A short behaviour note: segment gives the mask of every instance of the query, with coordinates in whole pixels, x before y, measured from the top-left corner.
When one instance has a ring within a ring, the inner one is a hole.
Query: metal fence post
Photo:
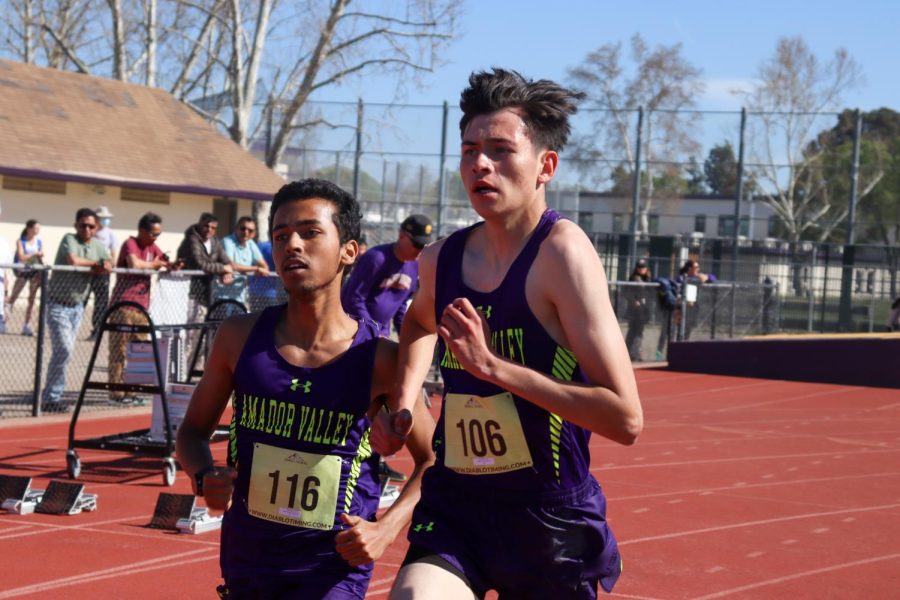
[[[46,269],[42,271],[40,287],[40,300],[38,310],[38,319],[37,342],[35,357],[34,380],[34,388],[32,400],[32,416],[37,417],[41,415],[42,375],[44,339],[46,328],[45,324],[46,320],[48,297],[47,293],[50,270]]]
[[[631,233],[632,237],[630,243],[628,261],[629,266],[636,261],[637,249],[637,242],[639,230],[639,225],[640,185],[640,181],[642,138],[643,116],[643,107],[638,107],[638,116],[635,157],[633,180],[632,199],[632,214]]]
[[[732,255],[732,280],[737,281],[738,277],[737,264],[738,266],[740,228],[742,207],[744,154],[746,119],[746,108],[742,107],[741,112],[739,140],[739,152],[736,178],[734,233]]]
[[[448,102],[445,100],[443,104],[442,117],[441,143],[439,165],[438,194],[437,203],[436,228],[436,238],[439,239],[442,235],[443,208],[446,190],[446,179],[445,170],[447,138],[447,128],[449,108]]]
[[[364,109],[363,100],[359,97],[358,101],[357,114],[356,141],[356,145],[354,157],[353,188],[353,195],[359,202],[360,172],[360,165],[362,150],[363,115]]]
[[[386,182],[387,172],[387,160],[383,157],[383,164],[381,186],[381,192],[379,206],[379,224],[378,228],[379,234],[379,238],[378,243],[380,244],[385,243],[384,235],[385,205],[387,180]]]
[[[807,313],[807,332],[809,333],[813,332],[814,309],[814,287],[813,282],[815,274],[817,252],[815,247],[813,247],[811,255],[810,272],[810,280],[809,284],[805,286],[808,306]]]
[[[847,244],[852,246],[855,242],[855,229],[859,171],[862,119],[861,111],[857,108],[854,112],[855,120],[850,186],[850,192],[848,212],[848,221]]]
[[[729,338],[733,338],[734,334],[736,319],[736,282],[733,281],[731,285],[731,290],[730,315],[729,334]]]

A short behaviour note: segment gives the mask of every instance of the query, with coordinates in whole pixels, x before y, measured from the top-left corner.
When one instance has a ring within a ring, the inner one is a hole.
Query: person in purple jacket
[[[380,519],[374,520],[380,498],[379,457],[369,446],[370,424],[395,384],[397,345],[379,336],[375,322],[349,317],[342,309],[339,296],[343,271],[355,261],[361,211],[352,195],[328,181],[310,179],[286,184],[273,198],[269,227],[274,263],[288,296],[287,303],[226,320],[218,331],[209,360],[177,434],[177,454],[197,493],[212,510],[225,510],[221,540],[220,565],[225,583],[217,591],[228,599],[269,598],[364,599],[374,562],[407,524],[419,493],[421,471],[434,461],[429,444],[434,422],[421,402],[416,412],[417,426],[408,440],[415,467],[399,498]],[[232,395],[234,399],[227,467],[214,465],[208,441]]]
[[[514,71],[473,72],[460,100],[462,136],[460,174],[473,208],[484,220],[427,247],[420,258],[421,285],[407,313],[400,335],[398,395],[389,400],[394,413],[379,419],[373,433],[373,446],[386,454],[398,448],[413,422],[418,390],[427,374],[436,342],[445,392],[433,441],[437,462],[423,475],[422,492],[409,531],[410,548],[394,584],[390,598],[479,599],[491,588],[502,598],[594,599],[599,585],[609,593],[622,569],[616,540],[605,519],[606,498],[591,472],[589,443],[592,432],[622,444],[633,444],[643,428],[643,417],[633,370],[609,297],[606,278],[596,250],[582,229],[546,206],[546,185],[552,180],[570,130],[568,119],[582,95],[546,80],[530,81]]]
[[[341,301],[348,314],[360,318],[368,318],[380,324],[380,335],[390,337],[392,321],[398,333],[409,302],[418,286],[418,257],[422,250],[432,239],[432,223],[425,215],[412,214],[401,223],[397,241],[372,247],[358,258],[341,291]]]
[[[398,334],[409,302],[418,286],[418,257],[422,250],[432,239],[432,224],[428,217],[418,214],[412,214],[401,223],[397,241],[372,247],[359,254],[354,265],[342,288],[341,301],[345,311],[353,317],[371,319],[380,325],[380,336],[390,337],[392,321]],[[383,474],[396,481],[405,481],[406,475],[382,461],[380,467]]]

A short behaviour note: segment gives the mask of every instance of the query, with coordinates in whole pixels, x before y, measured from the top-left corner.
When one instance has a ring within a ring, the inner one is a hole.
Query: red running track
[[[623,447],[595,437],[592,447],[594,471],[609,497],[608,518],[620,542],[626,570],[611,597],[644,599],[707,598],[900,598],[900,390],[712,376],[644,369],[637,372],[645,414],[645,432],[635,447]],[[0,598],[211,598],[218,579],[218,532],[192,536],[147,529],[158,492],[189,493],[189,483],[180,471],[174,489],[161,486],[160,459],[80,449],[86,491],[98,494],[99,511],[72,516],[0,514],[0,552],[6,567],[0,573]],[[41,488],[52,478],[65,479],[66,418],[48,416],[39,420],[0,422],[0,474],[30,475]],[[77,434],[80,439],[149,426],[149,413],[130,412],[80,419]],[[385,599],[407,544],[399,539],[377,565],[368,597]],[[403,454],[390,460],[393,467],[409,471],[412,459]],[[218,444],[215,451],[222,458],[225,444]]]

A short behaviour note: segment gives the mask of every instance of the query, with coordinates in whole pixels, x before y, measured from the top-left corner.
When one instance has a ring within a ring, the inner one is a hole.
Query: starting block
[[[207,507],[196,507],[196,496],[189,494],[180,494],[160,493],[157,502],[149,527],[163,529],[176,530],[181,533],[200,534],[220,528],[223,516],[210,516]]]
[[[31,477],[0,475],[0,509],[17,514],[30,514],[34,512],[44,493],[44,489],[31,489]]]
[[[400,490],[399,486],[389,484],[384,486],[379,501],[379,509],[391,507],[400,495]]]
[[[35,512],[47,514],[70,515],[78,514],[84,511],[91,512],[97,510],[97,495],[84,493],[84,484],[55,481],[50,482],[40,501],[36,504]]]

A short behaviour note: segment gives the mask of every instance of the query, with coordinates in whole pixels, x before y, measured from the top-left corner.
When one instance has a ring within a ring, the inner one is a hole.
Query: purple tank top
[[[448,408],[456,415],[464,415],[464,411],[453,408],[452,404],[501,394],[504,389],[472,376],[463,369],[441,339],[439,346],[440,366],[444,384],[444,400],[434,439],[437,466],[433,475],[452,482],[481,489],[547,492],[569,489],[583,482],[589,475],[589,431],[573,424],[513,394],[512,399],[530,455],[532,465],[496,473],[470,474],[446,465],[448,442],[455,444],[466,458],[471,453],[473,464],[490,464],[492,451],[505,451],[508,444],[503,431],[489,421],[474,424],[463,419],[447,421]],[[435,311],[439,323],[444,308],[457,297],[465,297],[487,317],[495,350],[504,357],[561,380],[580,382],[586,381],[573,353],[557,344],[538,321],[525,301],[525,282],[541,244],[561,216],[549,208],[543,214],[536,228],[496,289],[486,293],[470,289],[462,279],[462,257],[468,236],[479,224],[457,231],[446,239],[438,257],[435,293]],[[513,462],[507,468],[522,464]],[[448,397],[451,393],[463,396]]]
[[[379,505],[378,457],[369,446],[371,380],[378,339],[376,323],[362,320],[350,348],[335,360],[315,369],[291,365],[275,350],[274,331],[285,304],[264,309],[251,331],[236,366],[228,462],[239,470],[230,510],[226,511],[222,529],[221,565],[224,577],[334,572],[368,574],[372,567],[351,568],[334,550],[334,534],[342,528],[338,515],[344,513],[372,520]],[[309,470],[313,464],[326,466],[326,471]]]

